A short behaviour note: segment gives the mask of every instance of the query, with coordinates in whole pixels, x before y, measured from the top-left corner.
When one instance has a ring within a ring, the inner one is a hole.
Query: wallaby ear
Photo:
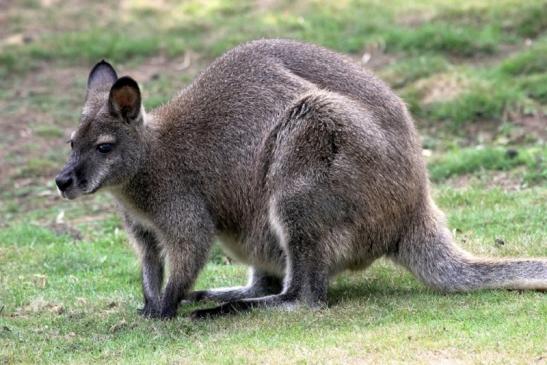
[[[109,96],[109,104],[110,112],[121,117],[125,120],[129,122],[137,119],[141,111],[141,95],[139,87],[136,81],[127,76],[125,76],[118,79],[111,88]]]
[[[111,87],[118,78],[116,72],[112,66],[104,60],[100,60],[91,70],[89,75],[87,84],[88,92],[91,90],[101,90],[99,89],[107,90]]]

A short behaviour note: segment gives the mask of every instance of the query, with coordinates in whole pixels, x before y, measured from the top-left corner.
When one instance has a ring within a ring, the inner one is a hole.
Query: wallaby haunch
[[[71,138],[72,154],[56,181],[63,196],[70,199],[102,189],[109,191],[120,204],[128,231],[141,258],[145,316],[168,318],[175,316],[181,300],[213,299],[225,304],[192,313],[197,317],[240,311],[257,306],[267,307],[320,306],[326,304],[329,278],[347,269],[364,269],[384,255],[407,268],[426,284],[441,291],[465,291],[486,288],[547,289],[547,259],[479,259],[455,246],[443,215],[431,200],[420,142],[411,118],[403,102],[383,82],[344,57],[319,47],[286,40],[259,40],[237,47],[213,62],[196,80],[168,103],[146,114],[143,108],[138,84],[129,77],[119,77],[109,64],[101,60],[90,72],[87,93],[79,127]],[[204,263],[215,237],[219,238],[226,252],[251,267],[249,286],[189,292]],[[164,266],[168,269],[168,280],[163,286]]]

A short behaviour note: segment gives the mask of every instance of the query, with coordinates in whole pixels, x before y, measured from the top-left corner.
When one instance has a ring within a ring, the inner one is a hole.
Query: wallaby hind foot
[[[255,309],[264,308],[279,309],[287,311],[292,311],[298,308],[302,307],[303,303],[297,300],[293,296],[282,294],[278,294],[256,298],[252,298],[228,302],[215,307],[204,309],[195,310],[189,315],[189,319],[196,320],[206,319],[226,315],[238,314]],[[314,305],[307,303],[308,308],[321,308],[326,305],[318,303]]]
[[[280,278],[271,275],[259,269],[252,269],[249,276],[249,284],[246,286],[238,287],[220,288],[205,290],[194,291],[188,294],[188,300],[195,302],[206,300],[210,300],[218,302],[227,302],[251,298],[253,298],[280,293],[282,289],[282,282]]]

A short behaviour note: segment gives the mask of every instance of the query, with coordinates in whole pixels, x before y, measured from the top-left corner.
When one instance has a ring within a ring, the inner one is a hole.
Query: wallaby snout
[[[57,186],[62,193],[72,186],[73,183],[72,172],[68,171],[63,171],[58,175],[56,176],[55,181]]]
[[[76,198],[82,194],[85,190],[87,185],[87,181],[82,175],[81,171],[82,171],[81,167],[79,168],[70,160],[63,168],[55,178],[55,182],[58,188],[60,195],[64,198],[71,200]]]

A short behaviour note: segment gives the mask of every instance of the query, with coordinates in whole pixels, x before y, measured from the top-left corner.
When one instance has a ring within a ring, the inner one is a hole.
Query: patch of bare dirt
[[[53,313],[58,315],[62,315],[65,311],[64,305],[58,303],[47,301],[42,297],[36,298],[26,305],[22,307],[16,308],[15,312],[11,315],[14,317],[23,317],[31,315],[38,313],[47,312]]]
[[[515,175],[515,172],[498,171],[491,174],[489,174],[489,178],[486,183],[487,188],[500,188],[505,191],[516,191],[521,190],[523,186],[521,177]]]
[[[421,9],[419,10],[407,11],[399,15],[395,20],[396,24],[409,27],[417,27],[429,22],[434,19],[437,14],[433,9]]]
[[[366,52],[361,56],[360,63],[371,70],[376,71],[386,67],[396,62],[398,58],[398,56],[391,54],[384,53],[383,51],[375,51],[377,52],[368,53]]]
[[[430,351],[424,358],[426,364],[437,365],[459,365],[468,364],[467,360],[464,360],[462,356],[455,351],[451,351],[446,349],[444,350],[438,350]]]
[[[469,88],[469,80],[459,74],[453,73],[444,73],[442,74],[436,74],[428,78],[417,81],[414,85],[416,89],[422,96],[422,103],[426,105],[441,102],[446,102],[454,99]]]
[[[76,99],[81,99],[85,93],[85,90],[78,91],[75,87],[81,85],[77,82],[87,76],[89,69],[83,66],[59,67],[50,64],[44,63],[38,71],[28,74],[27,76],[20,85],[18,89],[18,95],[24,95],[25,90],[37,93],[56,93],[60,95],[66,94],[69,90],[77,93],[75,95]]]
[[[144,83],[159,78],[160,76],[167,77],[178,77],[183,73],[189,76],[193,77],[200,71],[203,66],[199,55],[188,50],[184,55],[172,59],[162,55],[149,58],[136,67],[125,70],[124,74],[129,74],[140,83]],[[174,90],[172,92],[174,96],[179,90]],[[183,87],[183,85],[179,85],[179,89]]]
[[[476,185],[481,185],[488,189],[498,188],[507,192],[513,192],[522,190],[524,186],[522,176],[522,168],[510,171],[489,171],[485,176],[479,177],[470,174],[466,174],[450,178],[446,180],[446,184],[458,189],[461,189]]]
[[[0,166],[0,186],[15,188],[21,178],[17,178],[16,172],[24,166],[25,162],[32,158],[43,158],[54,148],[62,148],[63,140],[42,138],[34,134],[33,129],[36,125],[53,126],[66,125],[66,121],[56,120],[52,113],[47,112],[45,108],[37,104],[36,100],[40,100],[41,96],[47,97],[58,94],[60,99],[67,100],[67,96],[70,105],[76,106],[79,99],[83,98],[83,92],[77,92],[74,86],[77,79],[83,72],[81,68],[57,68],[46,66],[29,74],[25,77],[11,81],[7,87],[11,92],[9,96],[0,103],[0,109],[5,111],[0,122],[0,158],[3,162]]]
[[[450,62],[454,64],[466,64],[471,65],[477,67],[484,67],[493,66],[497,64],[507,58],[517,53],[522,50],[525,46],[524,44],[499,44],[497,50],[492,53],[477,52],[470,56],[459,56],[453,55],[449,57]]]
[[[472,123],[468,123],[462,126],[462,134],[466,138],[461,142],[465,145],[474,145],[478,143],[484,144],[493,143],[518,145],[533,142],[543,142],[547,141],[547,115],[540,111],[532,113],[524,113],[521,111],[506,112],[502,119],[511,122],[512,128],[508,131],[502,131],[503,125],[498,121],[483,119],[477,120]],[[435,125],[428,130],[431,135],[435,134]]]
[[[116,14],[119,14],[119,3],[112,0],[107,1],[93,2],[81,0],[41,0],[36,3],[32,2],[12,1],[0,0],[0,46],[4,40],[17,34],[21,34],[26,37],[36,41],[44,32],[53,33],[59,33],[72,31],[93,26],[104,27],[116,21]]]
[[[383,45],[378,43],[372,43],[367,45],[366,49],[363,49],[360,55],[348,55],[349,58],[356,63],[361,65],[370,70],[375,71],[379,70],[388,66],[396,62],[400,57],[399,55],[386,53]]]
[[[268,11],[274,9],[278,6],[280,2],[277,0],[255,0],[255,8],[259,11]]]
[[[465,136],[465,145],[487,144],[495,141],[499,134],[500,123],[492,120],[486,119],[481,119],[468,123],[462,126],[463,132],[462,134]]]
[[[530,46],[525,40],[525,44],[500,44],[496,52],[492,54],[477,54],[471,59],[467,61],[478,66],[489,66],[494,65],[500,62],[505,59],[510,57],[519,52],[524,48]]]
[[[530,114],[513,114],[508,116],[509,121],[510,120],[524,132],[519,135],[519,139],[514,142],[519,142],[523,141],[530,136],[534,137],[542,141],[547,141],[547,115],[541,112]]]
[[[464,146],[470,146],[480,144],[489,144],[493,143],[503,145],[513,145],[528,144],[532,142],[543,142],[547,141],[547,116],[541,113],[530,115],[526,115],[519,113],[515,113],[510,116],[507,114],[502,119],[510,122],[511,126],[510,130],[504,130],[504,126],[500,121],[488,119],[481,119],[462,125],[458,143]],[[438,135],[438,125],[417,119],[417,123],[420,130],[423,134],[433,136]]]

